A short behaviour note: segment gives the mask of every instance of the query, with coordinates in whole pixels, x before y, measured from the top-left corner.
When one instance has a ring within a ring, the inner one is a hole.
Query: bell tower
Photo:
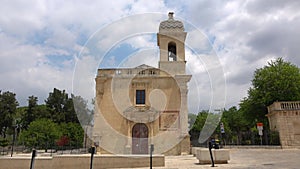
[[[193,75],[187,75],[186,72],[185,47],[185,42],[187,34],[184,30],[184,26],[182,22],[174,19],[173,12],[169,12],[168,16],[170,17],[166,20],[161,22],[159,27],[159,31],[157,34],[157,41],[160,51],[159,69],[167,73],[174,79],[175,79],[178,86],[180,90],[180,97],[178,105],[180,105],[179,111],[179,115],[178,119],[180,124],[178,130],[179,137],[181,140],[178,146],[182,154],[188,154],[190,150],[190,140],[188,126],[188,103],[187,99],[188,89],[188,83]],[[168,86],[171,88],[173,86]]]
[[[185,41],[187,33],[184,30],[184,26],[182,22],[174,19],[173,12],[169,12],[168,16],[169,16],[168,20],[163,21],[161,22],[159,27],[159,31],[157,35],[157,41],[160,51],[160,56],[159,67],[160,69],[165,71],[172,75],[180,75],[185,74],[185,63],[186,65],[185,56]]]

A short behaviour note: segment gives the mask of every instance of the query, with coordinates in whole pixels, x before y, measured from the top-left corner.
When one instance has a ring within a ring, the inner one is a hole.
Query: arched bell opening
[[[177,56],[176,47],[176,43],[172,42],[168,43],[168,61],[177,61]]]

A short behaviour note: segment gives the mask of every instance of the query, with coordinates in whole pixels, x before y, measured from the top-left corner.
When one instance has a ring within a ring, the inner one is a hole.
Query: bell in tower
[[[168,46],[168,55],[169,61],[176,61],[176,44],[174,43],[169,43]]]
[[[159,31],[157,35],[157,41],[160,51],[160,55],[159,68],[169,73],[169,74],[176,75],[185,74],[185,41],[187,33],[184,30],[184,26],[182,22],[174,19],[174,14],[173,12],[169,12],[169,18],[166,20],[161,22],[159,27]]]

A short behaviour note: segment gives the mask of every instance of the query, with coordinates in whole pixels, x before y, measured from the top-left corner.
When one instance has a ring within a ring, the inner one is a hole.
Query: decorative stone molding
[[[159,116],[159,111],[155,110],[155,109],[148,106],[132,106],[124,111],[123,113],[126,119],[127,119],[136,123],[147,123],[155,121]]]
[[[164,21],[161,22],[159,28],[159,30],[160,32],[165,30],[166,31],[184,31],[184,26],[182,22],[177,20],[174,20],[173,14],[174,14],[173,12],[169,12],[169,13],[168,17],[169,16],[168,20]]]

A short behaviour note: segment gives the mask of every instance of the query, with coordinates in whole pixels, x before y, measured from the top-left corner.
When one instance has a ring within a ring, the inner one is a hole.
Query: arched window
[[[174,42],[170,42],[168,45],[168,60],[171,61],[176,61],[177,60],[176,56],[177,58],[176,53],[176,44]]]

